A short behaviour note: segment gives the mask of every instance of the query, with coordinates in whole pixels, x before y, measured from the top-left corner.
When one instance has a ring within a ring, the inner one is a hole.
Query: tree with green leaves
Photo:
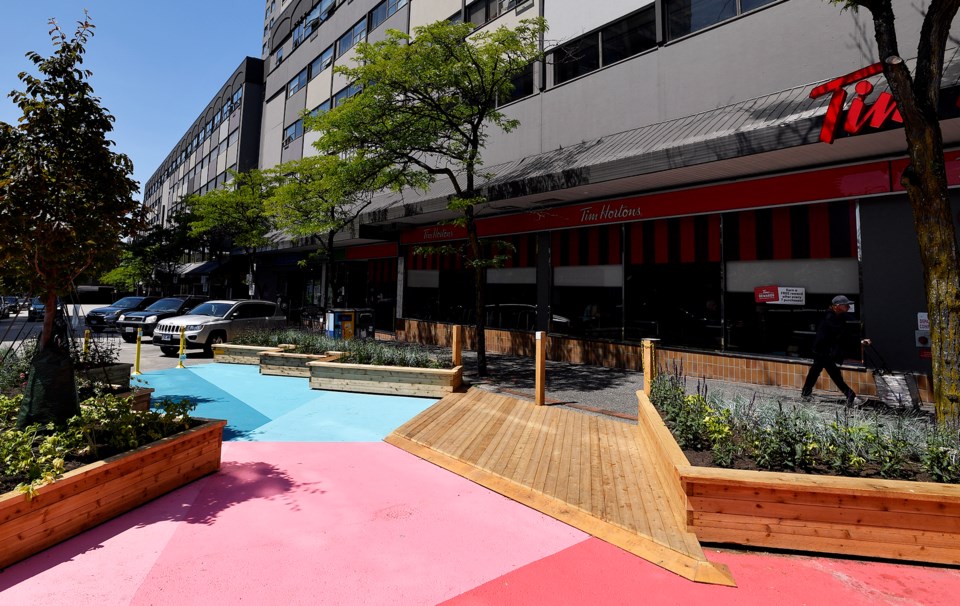
[[[901,55],[895,24],[894,0],[829,0],[845,9],[866,9],[872,16],[877,47],[884,74],[903,120],[908,155],[910,162],[901,179],[911,204],[923,268],[931,335],[934,403],[939,421],[960,418],[960,255],[949,201],[943,145],[938,109],[946,46],[950,39],[950,29],[960,7],[960,0],[930,0],[927,4],[918,41],[916,66],[913,75]]]
[[[335,268],[334,242],[337,235],[369,207],[376,192],[399,179],[394,167],[380,165],[367,159],[362,153],[348,157],[325,155],[311,156],[279,165],[270,171],[276,185],[272,195],[266,201],[267,212],[274,220],[277,227],[295,236],[316,237],[320,247],[319,251],[326,268],[325,301],[331,302],[338,287]]]
[[[102,107],[89,82],[91,72],[82,68],[86,44],[93,34],[94,27],[87,17],[78,24],[74,37],[68,37],[52,19],[50,32],[55,52],[48,58],[31,51],[26,56],[39,72],[38,77],[25,72],[18,74],[25,90],[9,93],[23,114],[16,125],[0,123],[0,248],[0,264],[46,303],[42,333],[26,390],[20,424],[51,421],[62,423],[79,411],[72,366],[65,342],[65,322],[56,322],[58,295],[70,291],[80,273],[99,271],[116,263],[122,238],[133,235],[141,224],[139,205],[132,197],[139,187],[131,178],[132,164],[127,156],[112,151],[108,136],[113,128],[113,117]]]
[[[248,265],[249,285],[253,296],[257,295],[255,274],[258,249],[270,244],[268,236],[274,229],[273,221],[266,211],[265,204],[272,194],[274,187],[273,180],[258,169],[245,172],[228,171],[231,179],[223,188],[215,189],[202,195],[187,197],[186,203],[194,217],[191,223],[191,234],[196,237],[228,240],[232,246],[244,249]]]
[[[540,18],[522,21],[515,27],[475,32],[473,24],[442,21],[416,28],[412,36],[395,30],[388,31],[385,41],[357,44],[355,66],[344,65],[334,68],[363,91],[330,111],[305,120],[308,127],[321,133],[315,147],[323,153],[342,154],[364,153],[368,159],[399,168],[408,186],[424,188],[439,178],[447,179],[454,190],[447,207],[458,215],[453,222],[467,230],[465,264],[474,271],[478,374],[486,375],[485,336],[485,298],[486,268],[496,265],[498,258],[478,235],[475,218],[478,207],[487,201],[480,181],[488,176],[482,172],[482,152],[492,127],[509,133],[520,124],[498,109],[498,104],[510,98],[514,80],[542,56],[540,40],[547,26]]]

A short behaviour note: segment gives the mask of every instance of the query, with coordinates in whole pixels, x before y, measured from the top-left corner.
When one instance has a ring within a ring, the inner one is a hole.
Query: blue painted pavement
[[[198,405],[192,415],[199,417],[225,419],[229,422],[224,431],[224,439],[234,441],[306,442],[378,442],[399,426],[434,403],[436,399],[349,393],[309,389],[309,379],[260,375],[257,365],[213,364],[152,372],[139,376],[143,382],[156,390],[153,396],[154,406],[160,398],[189,399]]]

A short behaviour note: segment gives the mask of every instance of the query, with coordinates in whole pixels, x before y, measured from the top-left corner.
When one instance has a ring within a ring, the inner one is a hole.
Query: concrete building
[[[704,353],[703,364],[718,372],[788,384],[804,373],[814,326],[833,295],[842,293],[854,300],[857,321],[895,368],[928,373],[922,276],[909,206],[898,179],[905,165],[905,144],[881,76],[860,71],[878,62],[869,13],[842,12],[830,3],[781,0],[611,0],[587,4],[570,0],[318,0],[267,1],[265,13],[263,103],[258,164],[263,169],[313,152],[314,135],[302,129],[302,112],[330,109],[356,92],[332,67],[352,59],[356,42],[382,40],[388,27],[406,31],[439,19],[466,20],[490,29],[536,15],[547,19],[546,60],[533,66],[503,110],[522,124],[513,133],[493,135],[483,154],[490,200],[480,214],[481,235],[512,241],[515,250],[507,266],[489,271],[489,324],[513,337],[491,340],[492,348],[525,341],[534,329],[546,330],[581,353],[595,347],[614,363],[634,365],[633,344],[642,337],[659,337],[666,348]],[[431,191],[384,195],[339,241],[347,286],[336,302],[354,306],[377,306],[379,328],[413,333],[443,323],[472,321],[472,278],[457,257],[414,255],[413,248],[426,242],[456,242],[464,232],[445,225],[447,185],[439,182]],[[263,262],[274,292],[290,299],[292,307],[318,301],[321,275],[296,266],[310,243],[281,241]],[[950,48],[943,83],[943,127],[946,149],[955,150],[960,142],[957,99],[960,61]],[[900,7],[897,24],[902,53],[916,48],[922,14]],[[776,377],[760,377],[755,360],[776,360]],[[949,154],[951,186],[960,184],[954,151]],[[863,356],[852,339],[846,355],[854,361]],[[829,110],[837,125],[824,126]],[[847,103],[829,108],[842,95]]]

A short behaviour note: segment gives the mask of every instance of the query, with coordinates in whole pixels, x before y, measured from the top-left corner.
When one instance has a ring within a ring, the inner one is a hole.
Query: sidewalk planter
[[[259,365],[260,361],[260,354],[264,352],[281,352],[293,347],[291,346],[283,345],[275,347],[271,347],[225,344],[218,344],[213,347],[214,358],[216,362],[225,363],[240,364]]]
[[[670,477],[687,502],[687,529],[703,542],[947,564],[960,566],[960,486],[949,484],[698,467],[691,466],[645,394],[639,391],[639,436],[659,458],[658,468],[665,477]]]
[[[78,378],[82,378],[94,383],[108,384],[118,386],[122,390],[130,390],[130,385],[131,373],[133,365],[129,363],[115,363],[109,365],[90,368],[78,368],[76,371]]]
[[[137,507],[220,468],[222,436],[225,420],[207,420],[202,425],[131,451],[71,471],[53,483],[39,488],[33,499],[17,491],[0,495],[0,569],[12,564]]]
[[[328,352],[324,354],[305,354],[282,352],[264,352],[260,354],[260,374],[267,375],[287,376],[309,378],[311,373],[307,363],[314,362],[331,362],[336,360],[343,354],[339,352]]]
[[[309,362],[307,365],[310,371],[310,387],[314,389],[395,395],[402,395],[440,398],[456,390],[462,383],[462,366],[446,369],[421,368],[356,364],[329,362]]]

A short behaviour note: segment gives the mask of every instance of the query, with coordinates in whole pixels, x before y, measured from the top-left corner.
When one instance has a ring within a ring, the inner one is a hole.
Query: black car
[[[15,316],[20,312],[20,304],[19,299],[15,296],[3,296],[0,302],[0,313],[4,313]]]
[[[142,328],[142,336],[152,336],[157,323],[161,320],[171,317],[182,315],[208,299],[201,296],[177,296],[160,299],[141,311],[124,312],[117,318],[116,325],[124,341],[129,342],[136,342],[137,328]]]
[[[42,320],[45,312],[45,304],[39,297],[35,297],[29,301],[27,308],[27,321],[31,321]],[[61,301],[57,298],[57,309],[62,310],[63,306]]]
[[[120,299],[109,306],[94,309],[87,313],[86,318],[86,325],[95,332],[101,332],[106,329],[114,327],[119,316],[124,313],[131,311],[137,311],[142,310],[158,300],[158,297],[152,296],[131,296]]]

